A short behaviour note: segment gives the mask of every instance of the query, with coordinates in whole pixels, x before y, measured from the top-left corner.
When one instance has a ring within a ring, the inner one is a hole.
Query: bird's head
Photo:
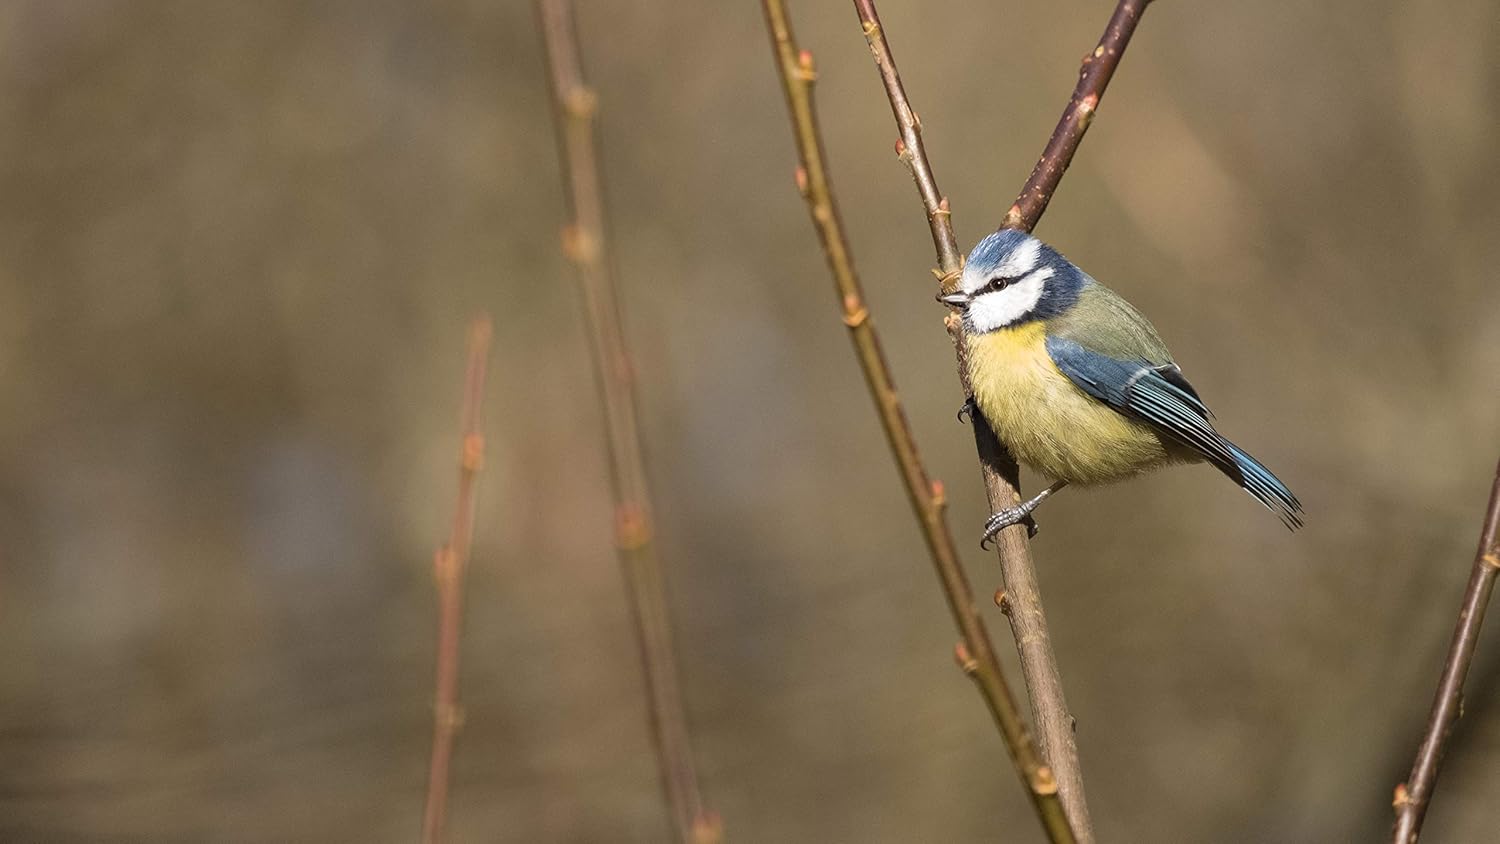
[[[969,254],[957,290],[938,299],[962,310],[966,331],[979,334],[1031,321],[1048,319],[1060,315],[1073,306],[1086,278],[1080,270],[1053,249],[1028,233],[1007,229],[991,234],[978,243]]]

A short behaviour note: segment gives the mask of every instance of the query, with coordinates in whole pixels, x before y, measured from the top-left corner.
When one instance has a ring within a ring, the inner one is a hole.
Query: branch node
[[[955,645],[954,651],[955,661],[963,672],[967,675],[974,675],[977,671],[979,666],[978,662],[972,655],[969,649],[965,643],[960,642]]]
[[[933,479],[930,484],[932,504],[933,508],[944,508],[947,504],[946,491],[944,483],[938,479]]]
[[[1393,809],[1399,812],[1411,804],[1411,797],[1407,786],[1405,782],[1396,784],[1392,803]]]
[[[899,138],[895,141],[894,147],[897,157],[904,162],[910,162],[911,158],[911,153],[904,139]]]
[[[1006,590],[1002,588],[996,591],[994,597],[994,601],[996,605],[1004,615],[1010,616],[1013,610],[1012,604]]]
[[[471,433],[464,436],[461,457],[461,468],[469,472],[479,472],[483,466],[485,450],[485,441],[483,435],[478,433]]]
[[[464,707],[458,704],[448,704],[434,703],[435,718],[440,726],[447,731],[455,733],[463,728],[466,718]]]
[[[962,266],[948,272],[941,272],[933,269],[933,273],[936,277],[939,283],[940,288],[945,291],[955,289],[962,276]]]
[[[615,514],[615,536],[617,548],[623,551],[635,551],[647,545],[652,540],[652,531],[643,511],[636,503],[624,502],[617,506]]]
[[[800,194],[806,199],[809,194],[809,177],[806,169],[802,166],[798,166],[795,171],[795,183]]]
[[[570,223],[561,227],[561,244],[565,257],[576,265],[582,266],[594,263],[598,260],[600,246],[597,239],[577,224]]]
[[[693,844],[720,844],[724,837],[724,825],[721,817],[717,812],[705,811],[694,818],[692,826],[692,838]]]
[[[797,69],[797,78],[806,84],[810,84],[816,81],[817,75],[813,53],[807,50],[801,50],[798,56]]]
[[[1033,780],[1033,788],[1036,793],[1046,795],[1056,794],[1058,790],[1058,784],[1050,766],[1042,765],[1036,769]]]
[[[1480,560],[1481,564],[1493,569],[1500,570],[1500,552],[1491,552],[1483,555]]]
[[[592,88],[585,85],[574,85],[562,95],[563,107],[571,118],[583,120],[590,119],[596,112],[599,98]]]
[[[857,295],[851,293],[843,297],[844,313],[842,317],[843,323],[852,330],[863,325],[868,321],[869,315],[868,309],[864,307]]]

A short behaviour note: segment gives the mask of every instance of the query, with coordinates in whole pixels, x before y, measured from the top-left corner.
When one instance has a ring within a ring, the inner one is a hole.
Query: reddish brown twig
[[[461,415],[462,441],[457,501],[448,539],[436,552],[434,567],[439,616],[434,705],[434,730],[422,834],[423,844],[436,844],[442,840],[445,826],[450,766],[456,734],[464,721],[458,692],[464,580],[472,542],[477,475],[483,464],[484,442],[481,426],[481,413],[491,332],[490,318],[484,315],[474,320],[469,330],[466,373]]]
[[[632,366],[621,324],[617,293],[606,255],[604,213],[595,124],[597,97],[584,78],[571,0],[538,0],[571,220],[563,231],[563,250],[578,271],[598,387],[604,411],[615,511],[615,542],[630,598],[646,683],[650,719],[666,797],[680,841],[703,844],[722,838],[720,821],[702,803],[676,669],[669,615],[653,532],[652,513],[638,426]]]
[[[842,321],[848,329],[869,390],[955,622],[963,639],[958,646],[958,663],[976,684],[1003,738],[1019,776],[1051,841],[1068,843],[1075,840],[1057,793],[1057,783],[1036,749],[1008,687],[987,630],[974,605],[972,588],[963,570],[944,512],[945,502],[941,484],[930,480],[921,459],[866,303],[841,222],[826,165],[812,94],[815,73],[811,53],[798,52],[784,0],[764,0],[767,23],[790,114],[800,162],[796,179],[821,242],[842,309]]]
[[[1067,106],[1033,171],[1003,220],[1001,227],[1031,231],[1046,209],[1092,120],[1100,101],[1129,43],[1140,17],[1151,0],[1120,0],[1116,7],[1096,48],[1083,59],[1079,80]]]
[[[1397,786],[1393,803],[1396,815],[1392,841],[1396,844],[1416,844],[1434,789],[1447,741],[1462,710],[1462,689],[1474,655],[1487,607],[1500,569],[1500,464],[1496,473],[1470,579],[1463,598],[1457,623],[1423,739],[1408,780]]]

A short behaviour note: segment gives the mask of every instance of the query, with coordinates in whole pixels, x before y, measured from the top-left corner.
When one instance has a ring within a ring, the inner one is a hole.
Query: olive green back
[[[1080,293],[1077,304],[1061,316],[1048,320],[1046,324],[1047,335],[1073,341],[1089,350],[1121,360],[1142,360],[1154,366],[1173,362],[1169,351],[1149,321],[1127,301],[1103,285],[1088,277]]]

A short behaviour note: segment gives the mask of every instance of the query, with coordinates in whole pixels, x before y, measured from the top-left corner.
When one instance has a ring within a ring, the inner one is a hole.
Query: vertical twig
[[[434,575],[439,606],[439,623],[436,662],[433,741],[421,840],[426,844],[442,842],[445,825],[450,766],[455,738],[464,721],[458,691],[464,581],[472,542],[477,474],[482,467],[484,453],[481,414],[492,325],[487,315],[475,319],[469,328],[466,373],[461,415],[462,444],[457,498],[448,540],[435,552]]]
[[[941,482],[931,481],[921,460],[865,300],[841,222],[826,165],[811,89],[816,76],[811,53],[798,51],[784,0],[763,0],[767,23],[790,114],[801,167],[796,172],[797,184],[806,201],[840,299],[843,323],[847,327],[878,415],[962,639],[957,648],[959,665],[976,684],[1003,738],[1019,776],[1051,841],[1068,843],[1075,840],[1057,793],[1057,783],[1034,745],[1008,687],[985,625],[975,608],[972,589],[963,569],[944,512],[945,501]]]
[[[1074,721],[1067,706],[1033,565],[1023,530],[1018,526],[1002,531],[996,543],[1006,589],[1002,607],[1009,618],[1020,656],[1042,750],[1058,781],[1064,806],[1080,841],[1093,841],[1074,734]],[[1030,229],[1040,217],[1068,165],[1129,40],[1147,0],[1120,0],[1097,49],[1085,59],[1080,81],[1058,127],[1003,225]],[[939,264],[936,274],[944,291],[952,289],[961,272],[962,260],[953,231],[949,204],[938,189],[922,140],[920,122],[906,96],[873,0],[855,0],[855,7],[890,102],[901,136],[896,151],[913,176],[927,216]],[[1017,465],[988,428],[976,420],[975,437],[991,509],[1012,506],[1020,500]],[[950,315],[946,323],[957,354],[960,380],[966,395],[972,395],[961,322]]]
[[[699,844],[722,840],[720,819],[703,807],[677,675],[669,615],[653,533],[652,514],[641,446],[633,383],[634,373],[623,334],[616,291],[605,248],[605,220],[595,122],[597,95],[584,78],[571,0],[538,0],[571,221],[563,229],[563,251],[577,269],[595,367],[596,382],[604,410],[615,512],[615,540],[632,608],[647,690],[649,714],[666,797],[679,840]]]
[[[1500,464],[1496,473],[1470,579],[1462,601],[1457,623],[1423,739],[1407,782],[1397,786],[1393,803],[1396,815],[1392,839],[1395,844],[1416,844],[1434,790],[1446,744],[1455,723],[1461,714],[1463,685],[1472,661],[1487,607],[1500,569]]]
[[[996,597],[1010,621],[1028,690],[1033,720],[1044,756],[1057,781],[1061,800],[1077,840],[1089,844],[1094,840],[1076,747],[1073,718],[1067,706],[1024,528],[1018,525],[1000,532],[995,541],[1005,586],[1004,598]],[[936,274],[944,291],[953,289],[962,271],[962,259],[953,230],[948,200],[939,191],[922,141],[921,125],[906,96],[873,0],[854,0],[867,42],[879,71],[901,135],[896,152],[913,176],[929,223],[939,265]],[[1019,470],[1014,460],[976,413],[974,429],[984,485],[992,511],[1019,504]],[[945,323],[956,350],[960,384],[966,396],[973,396],[961,320],[950,314]]]

